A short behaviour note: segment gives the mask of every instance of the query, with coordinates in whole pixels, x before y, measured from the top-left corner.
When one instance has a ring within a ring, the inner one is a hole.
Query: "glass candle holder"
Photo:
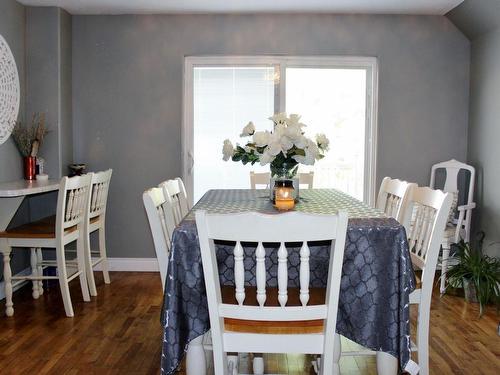
[[[275,206],[278,210],[282,211],[286,211],[294,209],[295,204],[295,196],[294,192],[293,181],[289,180],[279,180],[275,182]]]

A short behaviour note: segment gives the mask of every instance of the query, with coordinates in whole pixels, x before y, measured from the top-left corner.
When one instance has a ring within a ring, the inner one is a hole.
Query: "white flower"
[[[301,116],[297,114],[290,114],[287,124],[290,126],[291,125],[298,125],[300,120]]]
[[[268,146],[265,151],[266,152],[270,154],[272,156],[277,156],[282,150],[281,143],[278,141],[272,141]]]
[[[266,151],[261,155],[259,157],[259,161],[261,166],[263,166],[269,163],[271,163],[274,159],[275,158]]]
[[[228,161],[234,154],[235,151],[233,146],[230,140],[228,139],[224,140],[224,141],[222,153],[223,153],[223,159],[224,161]]]
[[[248,145],[244,147],[245,152],[250,153],[255,150],[254,148]]]
[[[319,154],[320,156],[318,145],[313,141],[309,139],[308,140],[308,145],[305,151],[306,151],[306,158],[308,155],[307,156],[308,152],[312,158],[313,157],[315,159],[319,159]]]
[[[324,151],[328,151],[329,149],[329,145],[330,141],[329,140],[326,136],[325,134],[318,134],[316,137],[316,142],[319,148]]]
[[[282,123],[278,123],[280,124],[276,124],[273,131],[273,134],[279,137],[286,134],[287,127]]]
[[[286,128],[285,135],[293,141],[298,140],[302,137],[302,132],[299,126],[295,125],[290,125]]]
[[[293,142],[296,147],[300,149],[304,149],[308,144],[308,138],[302,135],[297,139],[293,141]]]
[[[269,117],[269,120],[273,121],[276,125],[279,124],[285,124],[287,120],[287,117],[285,112],[282,112]]]
[[[304,148],[305,156],[297,155],[293,156],[293,159],[297,161],[299,163],[306,165],[314,165],[315,161],[315,160],[319,158],[319,151],[318,147],[315,142],[311,140],[306,138],[307,146]]]
[[[283,151],[287,151],[293,147],[293,142],[286,136],[282,136],[280,139],[281,147],[283,150]]]
[[[240,137],[244,137],[253,135],[255,132],[255,127],[253,123],[253,122],[250,121],[242,130],[242,132],[240,135]]]
[[[257,147],[263,147],[268,145],[271,135],[272,134],[268,131],[262,131],[258,132],[255,132],[253,135],[253,141]]]

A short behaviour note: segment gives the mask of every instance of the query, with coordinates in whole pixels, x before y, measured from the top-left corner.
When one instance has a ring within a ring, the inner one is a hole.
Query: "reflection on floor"
[[[25,287],[14,295],[15,314],[13,318],[0,317],[0,374],[63,374],[158,374],[161,351],[161,328],[159,320],[162,299],[160,278],[156,273],[134,273],[116,272],[111,274],[112,283],[106,286],[97,274],[98,294],[89,304],[82,301],[78,282],[72,282],[72,294],[75,318],[66,318],[57,283],[38,300],[31,300],[31,286]],[[478,306],[467,304],[461,297],[445,296],[441,299],[436,292],[433,300],[431,316],[430,362],[432,374],[496,375],[500,373],[500,338],[497,334],[497,326],[500,319],[491,305],[482,319],[478,319]],[[265,355],[266,373],[313,374],[310,364],[310,357],[299,355]],[[375,357],[345,357],[341,359],[341,375],[365,375],[376,374]],[[241,358],[241,372],[251,373],[251,357],[245,354]],[[344,340],[343,349],[350,350],[356,344]],[[0,301],[0,312],[4,312],[4,301]],[[185,374],[182,368],[178,374]]]

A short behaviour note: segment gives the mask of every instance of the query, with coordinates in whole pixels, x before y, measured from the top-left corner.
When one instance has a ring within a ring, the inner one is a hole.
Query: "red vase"
[[[36,178],[36,157],[29,156],[23,158],[24,164],[24,178],[27,180],[35,180]]]

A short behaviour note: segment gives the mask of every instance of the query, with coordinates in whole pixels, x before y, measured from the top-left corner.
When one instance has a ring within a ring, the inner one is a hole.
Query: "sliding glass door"
[[[375,190],[376,140],[376,60],[372,58],[318,57],[187,57],[185,67],[185,87],[183,143],[184,178],[189,192],[195,203],[208,189],[223,188],[249,188],[249,171],[268,171],[269,167],[254,166],[222,161],[221,147],[224,139],[238,140],[241,129],[251,120],[259,130],[272,129],[272,122],[266,119],[276,112],[299,113],[307,126],[305,130],[309,136],[319,133],[325,133],[331,141],[331,148],[326,157],[311,167],[300,166],[302,171],[315,170],[315,188],[337,188],[361,200],[372,204]]]

